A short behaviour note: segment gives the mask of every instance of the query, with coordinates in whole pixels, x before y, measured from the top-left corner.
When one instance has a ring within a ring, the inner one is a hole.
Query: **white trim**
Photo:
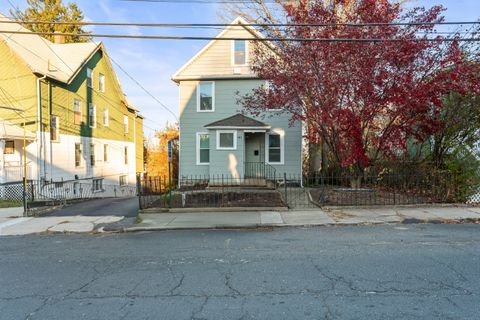
[[[183,72],[192,63],[206,51],[215,43],[219,40],[212,40],[187,62],[171,77],[174,81],[178,79],[179,74]],[[233,28],[238,27],[234,24],[249,24],[246,20],[241,17],[237,17],[230,25],[218,34],[215,38],[220,38],[224,36],[227,32]],[[242,26],[247,30],[251,31],[256,37],[260,38],[264,38],[266,37],[253,27],[249,26]]]
[[[271,133],[266,134],[265,137],[265,163],[273,165],[284,165],[285,159],[285,131],[282,129],[273,129],[272,132],[280,136],[280,162],[270,162],[269,159],[269,148],[270,150],[269,143],[269,137]]]
[[[210,142],[211,136],[209,132],[197,132],[196,135],[196,164],[199,165],[209,165],[210,163],[210,161],[207,163],[201,163],[200,160],[200,135],[208,135],[209,137],[209,144],[210,144]],[[209,151],[211,150],[210,145],[209,145]],[[209,159],[210,160],[210,156]]]
[[[217,130],[216,133],[216,149],[219,150],[236,150],[237,148],[237,130]],[[233,134],[233,147],[221,147],[220,144],[220,134],[222,134],[223,133],[229,133]]]
[[[231,63],[232,67],[244,67],[249,66],[249,41],[245,40],[231,40]],[[243,64],[235,64],[235,41],[245,41],[245,63]]]
[[[268,131],[264,129],[265,130],[243,130],[244,133],[265,133]]]
[[[196,88],[197,104],[197,112],[214,112],[215,110],[215,82],[213,81],[201,81],[197,84]],[[212,87],[212,93],[211,91],[212,97],[212,109],[210,110],[201,110],[200,107],[200,86],[201,84],[205,84],[207,83],[211,83]]]

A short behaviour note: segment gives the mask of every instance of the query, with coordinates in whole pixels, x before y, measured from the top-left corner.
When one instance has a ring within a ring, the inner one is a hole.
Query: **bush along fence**
[[[51,204],[62,203],[71,200],[114,197],[120,197],[133,196],[137,195],[136,186],[128,185],[122,186],[105,184],[98,180],[79,180],[56,182],[50,182],[29,180],[27,183],[27,198],[29,206],[36,206],[40,204]],[[0,199],[22,202],[23,198],[23,182],[16,182],[0,185]]]
[[[450,172],[440,171],[412,171],[396,172],[389,170],[371,171],[356,175],[343,171],[323,172],[307,176],[282,174],[276,174],[275,178],[239,178],[226,175],[182,177],[171,181],[164,177],[148,177],[137,180],[140,208],[154,208],[249,207],[269,207],[314,208],[325,206],[361,206],[458,203],[475,203],[480,202],[479,186],[473,181],[467,181]]]

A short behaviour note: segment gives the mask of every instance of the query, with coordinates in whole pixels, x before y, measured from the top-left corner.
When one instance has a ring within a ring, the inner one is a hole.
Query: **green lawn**
[[[9,200],[0,200],[0,208],[7,208],[16,207],[20,207],[22,206],[22,202]]]

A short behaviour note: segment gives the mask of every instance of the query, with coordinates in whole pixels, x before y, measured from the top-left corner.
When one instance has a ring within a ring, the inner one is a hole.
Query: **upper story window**
[[[93,70],[89,68],[87,68],[87,85],[89,88],[93,88]]]
[[[243,40],[234,40],[233,43],[233,55],[232,59],[233,61],[233,65],[246,65],[247,63],[247,41]]]
[[[74,99],[74,124],[79,125],[81,124],[82,118],[81,101],[78,99]]]
[[[129,130],[129,120],[127,115],[124,115],[124,133],[127,134],[128,134]]]
[[[108,127],[109,125],[109,109],[107,108],[106,107],[103,111],[103,126]]]
[[[89,107],[89,126],[92,128],[96,128],[96,106],[94,104],[90,104]]]
[[[215,99],[214,97],[215,93],[215,89],[214,82],[200,82],[197,86],[197,112],[213,112],[215,109]]]
[[[104,91],[105,93],[105,78],[104,74],[101,74],[100,72],[99,77],[99,91],[103,93]]]
[[[50,132],[50,137],[51,141],[58,142],[60,138],[59,134],[60,124],[59,117],[57,116],[52,115],[51,117]]]

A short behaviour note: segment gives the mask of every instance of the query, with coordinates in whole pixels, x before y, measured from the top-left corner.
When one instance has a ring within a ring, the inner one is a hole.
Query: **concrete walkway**
[[[435,207],[397,207],[365,208],[334,208],[310,210],[299,210],[280,212],[271,211],[225,212],[193,212],[171,213],[144,213],[140,215],[141,222],[132,227],[124,229],[128,231],[167,230],[184,229],[234,228],[279,227],[308,226],[345,225],[360,225],[394,223],[437,223],[460,222],[480,222],[480,208],[463,206],[439,206]]]
[[[0,236],[22,235],[48,232],[71,233],[87,233],[91,232],[101,225],[114,223],[123,219],[123,217],[109,216],[81,216],[59,217],[37,217],[39,218],[29,217],[7,216],[9,214],[3,214],[0,217]]]

